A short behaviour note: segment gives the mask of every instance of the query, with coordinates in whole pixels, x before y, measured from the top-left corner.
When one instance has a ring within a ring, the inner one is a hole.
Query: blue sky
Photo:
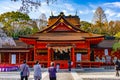
[[[45,13],[48,19],[51,14],[51,10],[56,17],[60,12],[64,12],[65,15],[75,15],[75,14],[77,10],[77,15],[80,17],[81,21],[86,21],[91,22],[93,17],[93,15],[95,11],[97,8],[97,7],[101,6],[104,11],[108,20],[108,21],[112,20],[116,21],[114,20],[120,20],[120,0],[58,0],[58,1],[54,3],[49,5],[49,6],[44,2],[42,2],[42,6],[40,7],[38,7],[40,8],[29,13],[30,18],[35,19],[39,18],[41,14],[41,13]],[[15,11],[18,10],[21,5],[21,1],[20,0],[17,2],[11,2],[11,0],[0,0],[0,14],[11,11]]]

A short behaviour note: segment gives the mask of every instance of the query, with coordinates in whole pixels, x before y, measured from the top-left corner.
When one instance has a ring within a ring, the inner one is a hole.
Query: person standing
[[[57,73],[59,71],[60,65],[61,64],[57,63],[56,67]]]
[[[69,60],[68,63],[68,71],[71,71],[71,60]]]
[[[118,58],[115,63],[116,75],[117,76],[119,76],[119,71],[120,61],[119,63]]]
[[[39,61],[36,61],[36,62],[33,68],[34,68],[34,80],[41,80],[42,76],[41,69],[41,64],[40,66]]]
[[[26,59],[25,61],[24,59],[23,64],[20,65],[20,70],[21,80],[25,80],[23,79],[28,80],[28,78],[30,74],[29,67],[26,63]]]
[[[51,62],[51,65],[48,69],[49,75],[49,79],[52,80],[56,80],[56,74],[57,72],[55,66],[54,68],[54,64],[55,63]]]

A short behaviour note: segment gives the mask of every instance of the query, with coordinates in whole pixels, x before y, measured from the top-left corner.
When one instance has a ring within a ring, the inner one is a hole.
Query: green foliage
[[[115,33],[115,39],[116,37],[117,41],[113,46],[114,47],[112,47],[114,51],[120,50],[120,33],[119,31],[116,35]]]
[[[116,35],[115,33],[115,37],[118,39],[120,39],[120,33],[119,31]]]
[[[116,42],[113,46],[114,47],[112,47],[114,51],[120,50],[120,42]]]
[[[19,36],[20,35],[32,34],[32,33],[34,29],[33,28],[35,27],[31,28],[31,26],[36,26],[34,25],[29,25],[29,21],[31,21],[30,17],[26,14],[20,13],[21,12],[16,12],[12,11],[14,12],[9,12],[1,14],[0,17],[0,23],[2,24],[2,28],[6,33],[8,36],[11,36],[15,38]]]
[[[86,31],[86,32],[90,32],[91,23],[84,21],[79,22],[81,23],[80,29]]]

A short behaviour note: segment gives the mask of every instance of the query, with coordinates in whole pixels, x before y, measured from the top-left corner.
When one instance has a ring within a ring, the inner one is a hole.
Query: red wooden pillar
[[[88,50],[87,59],[89,62],[90,60],[90,41],[86,41]]]
[[[19,65],[20,63],[20,52],[19,54]]]
[[[75,51],[73,47],[72,50],[71,48],[72,56],[73,68],[75,68],[75,52],[73,51]]]
[[[48,67],[50,67],[50,51],[51,51],[50,47],[48,47]]]
[[[90,62],[90,48],[88,48],[88,59]]]
[[[34,45],[34,62],[36,59],[37,54],[36,51],[36,45]]]
[[[26,54],[26,61],[28,61],[28,51]]]

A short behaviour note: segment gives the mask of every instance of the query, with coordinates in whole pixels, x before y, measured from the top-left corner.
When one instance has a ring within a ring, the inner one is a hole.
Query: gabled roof
[[[70,23],[66,20],[64,15],[60,15],[59,18],[54,22],[56,23],[54,23],[43,30],[38,33],[42,33],[55,32],[86,32],[79,29],[79,28]]]
[[[86,39],[90,39],[89,40],[94,42],[96,40],[97,40],[96,42],[101,41],[101,38],[102,40],[104,36],[102,35],[90,33],[88,33],[84,31],[80,30],[80,29],[79,27],[74,25],[68,21],[66,19],[64,15],[62,14],[58,16],[58,20],[56,17],[55,21],[56,20],[53,24],[49,24],[49,26],[45,29],[41,31],[31,35],[21,36],[21,38],[26,39],[28,39],[28,42],[31,42],[32,39],[33,43],[35,41],[39,41],[43,42],[41,41],[45,42],[43,41],[50,42],[62,42],[66,41],[67,42],[72,41],[70,42],[75,41],[85,41]],[[78,22],[78,19],[77,20]]]

